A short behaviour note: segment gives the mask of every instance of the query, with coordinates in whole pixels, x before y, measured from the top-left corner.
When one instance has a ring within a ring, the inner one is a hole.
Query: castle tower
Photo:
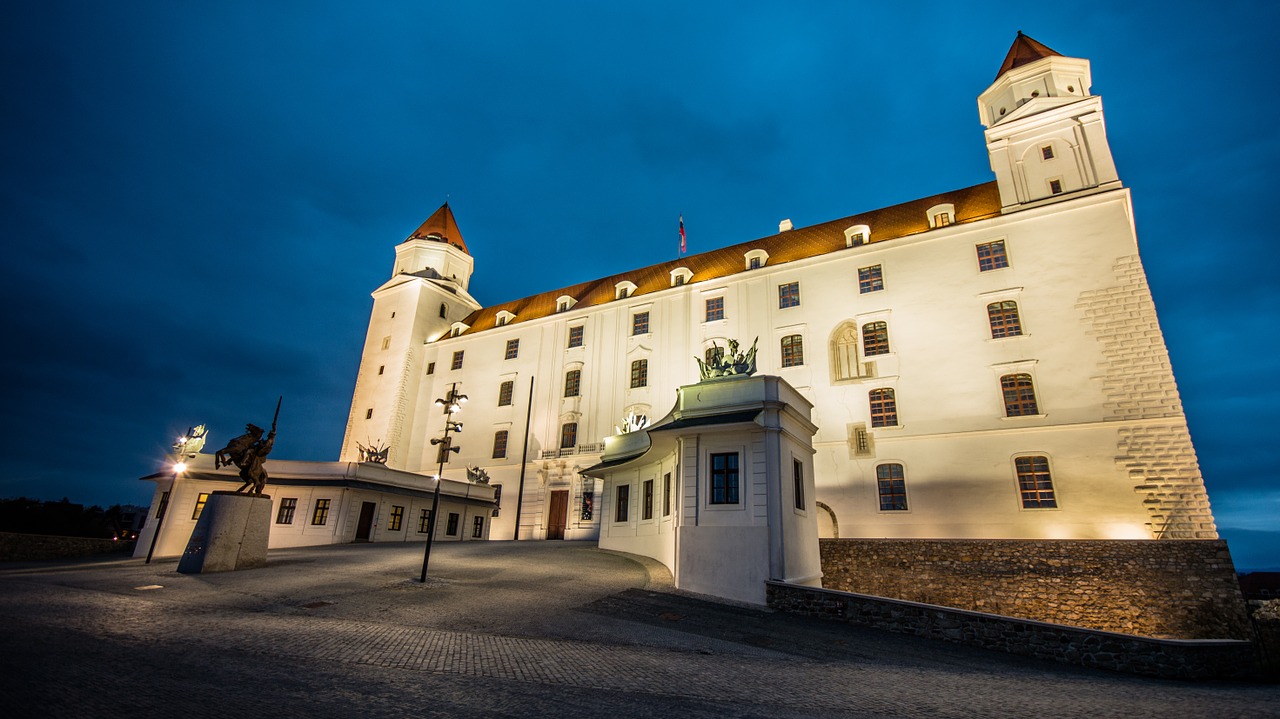
[[[340,460],[360,461],[360,445],[388,447],[387,466],[417,471],[417,466],[407,466],[410,425],[427,368],[422,366],[423,344],[449,331],[450,325],[481,307],[467,291],[474,264],[449,206],[446,202],[397,247],[391,279],[371,293],[374,301]]]
[[[978,106],[985,133],[991,166],[996,176],[1003,212],[1007,213],[1083,194],[1121,187],[1106,135],[1101,98],[1090,94],[1091,82],[1090,65],[1088,60],[1065,57],[1033,39],[1019,32],[992,85],[978,97]]]

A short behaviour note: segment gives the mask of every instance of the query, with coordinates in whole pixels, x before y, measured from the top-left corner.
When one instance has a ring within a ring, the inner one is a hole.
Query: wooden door
[[[363,502],[361,508],[355,535],[355,541],[370,541],[372,524],[374,519],[376,504],[371,502]]]
[[[548,512],[548,520],[547,539],[563,540],[567,523],[568,505],[569,494],[568,490],[551,491],[550,502]]]

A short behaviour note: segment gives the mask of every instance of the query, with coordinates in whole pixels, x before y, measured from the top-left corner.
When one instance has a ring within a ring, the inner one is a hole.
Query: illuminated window
[[[799,282],[793,282],[784,284],[778,286],[779,302],[779,308],[782,309],[799,306],[800,302]]]
[[[711,453],[710,458],[710,486],[711,490],[710,499],[710,504],[739,504],[739,455],[735,453]]]
[[[483,537],[484,523],[484,517],[479,515],[474,517],[473,525],[472,538],[478,539]]]
[[[1005,406],[1006,416],[1011,417],[1033,415],[1039,414],[1031,376],[1025,373],[1003,375],[1000,380]]]
[[[464,351],[461,350],[453,352],[451,370],[460,370],[463,366]]]
[[[633,335],[649,334],[649,311],[633,314]]]
[[[297,502],[297,498],[282,498],[278,512],[276,522],[278,524],[283,524],[287,525],[292,524],[296,508]]]
[[[1017,304],[1012,300],[990,303],[987,307],[992,338],[997,339],[1007,337],[1018,336],[1022,334]]]
[[[636,360],[631,363],[630,384],[630,388],[639,388],[647,386],[647,367],[648,363],[647,359]]]
[[[517,358],[519,349],[519,339],[512,339],[507,341],[504,360],[509,360]]]
[[[460,514],[456,513],[449,513],[447,519],[446,536],[457,536],[459,531]]]
[[[311,522],[313,526],[326,525],[331,503],[331,499],[317,499],[315,505]]]
[[[576,447],[577,431],[577,422],[570,422],[562,425],[562,432],[560,444],[560,449],[566,449]]]
[[[583,346],[584,336],[584,326],[569,327],[568,346],[570,348],[580,347]]]
[[[508,437],[508,430],[500,430],[495,432],[492,455],[492,458],[505,458],[507,449]]]
[[[576,397],[580,395],[581,370],[575,369],[566,371],[564,393],[564,397]]]
[[[1015,458],[1015,464],[1023,508],[1057,508],[1056,498],[1046,456],[1025,456]]]
[[[668,516],[671,514],[672,496],[672,476],[669,472],[664,474],[663,491],[663,516]]]
[[[801,461],[793,459],[793,485],[794,507],[799,510],[806,510],[804,494],[804,483],[803,464]]]
[[[501,383],[498,398],[498,406],[510,406],[513,402],[514,381],[506,381]]]
[[[978,244],[976,248],[980,271],[988,271],[1009,266],[1004,240],[986,243]]]
[[[804,361],[803,352],[803,342],[801,334],[784,336],[781,341],[781,351],[782,367],[786,368],[803,365]]]
[[[420,519],[418,531],[420,533],[427,533],[430,531],[431,515],[431,511],[428,509],[422,509],[420,515]]]
[[[863,350],[866,357],[890,353],[890,349],[887,331],[887,323],[882,320],[865,324],[862,328]]]
[[[615,489],[615,517],[614,521],[618,523],[627,522],[629,517],[629,484],[620,484]]]
[[[725,315],[724,310],[724,297],[717,297],[715,298],[708,298],[705,303],[705,321],[710,322],[724,319]]]
[[[879,507],[881,511],[904,511],[908,510],[905,488],[905,481],[903,465],[895,463],[877,465],[877,486],[879,501]]]
[[[392,506],[391,512],[388,520],[387,531],[400,531],[402,524],[404,512],[404,506]]]
[[[209,497],[209,493],[200,493],[195,504],[192,517],[193,520],[198,520],[201,515]]]
[[[952,224],[952,215],[948,212],[941,212],[934,215],[934,227],[943,227]]]
[[[869,267],[859,268],[858,272],[859,284],[859,292],[864,294],[884,289],[881,264]]]
[[[889,388],[883,388],[869,391],[869,401],[872,427],[891,427],[899,425],[896,410],[896,399],[894,390]]]
[[[643,482],[642,489],[642,520],[648,520],[653,518],[654,480],[650,479]]]

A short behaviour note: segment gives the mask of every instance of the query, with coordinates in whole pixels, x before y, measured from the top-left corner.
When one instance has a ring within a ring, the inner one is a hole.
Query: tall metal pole
[[[515,517],[515,525],[513,533],[513,541],[518,541],[519,535],[520,518],[521,514],[528,452],[528,440],[530,428],[532,406],[533,402],[534,378],[531,375],[527,413],[520,472],[517,494],[517,505]]]
[[[431,513],[428,522],[428,530],[420,581],[425,584],[438,515],[438,509],[444,466],[452,449],[450,442],[450,433],[455,424],[452,420],[453,408],[458,398],[456,382],[451,385],[448,395],[442,402],[446,419],[446,426],[443,438],[439,443],[440,449],[439,454],[440,460],[433,497]]]

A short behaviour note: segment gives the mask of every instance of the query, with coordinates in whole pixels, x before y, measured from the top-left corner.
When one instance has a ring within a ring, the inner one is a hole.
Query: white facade
[[[519,498],[519,538],[592,538],[600,535],[602,486],[578,473],[600,461],[604,440],[629,412],[655,417],[666,411],[678,388],[698,380],[696,358],[732,338],[748,345],[757,337],[759,372],[782,377],[813,405],[817,517],[822,536],[1017,538],[1211,538],[1217,535],[1138,251],[1130,193],[1119,182],[1106,139],[1100,99],[1089,94],[1089,62],[1064,57],[1020,34],[996,83],[978,99],[996,181],[847,217],[482,309],[467,293],[471,266],[447,205],[398,250],[392,279],[377,290],[341,459],[358,459],[358,442],[390,445],[388,467],[434,475],[438,458],[430,440],[443,434],[445,416],[432,404],[455,384],[471,399],[456,419],[466,425],[445,474],[461,480],[466,464],[483,467],[504,492],[490,537],[514,537]]]

